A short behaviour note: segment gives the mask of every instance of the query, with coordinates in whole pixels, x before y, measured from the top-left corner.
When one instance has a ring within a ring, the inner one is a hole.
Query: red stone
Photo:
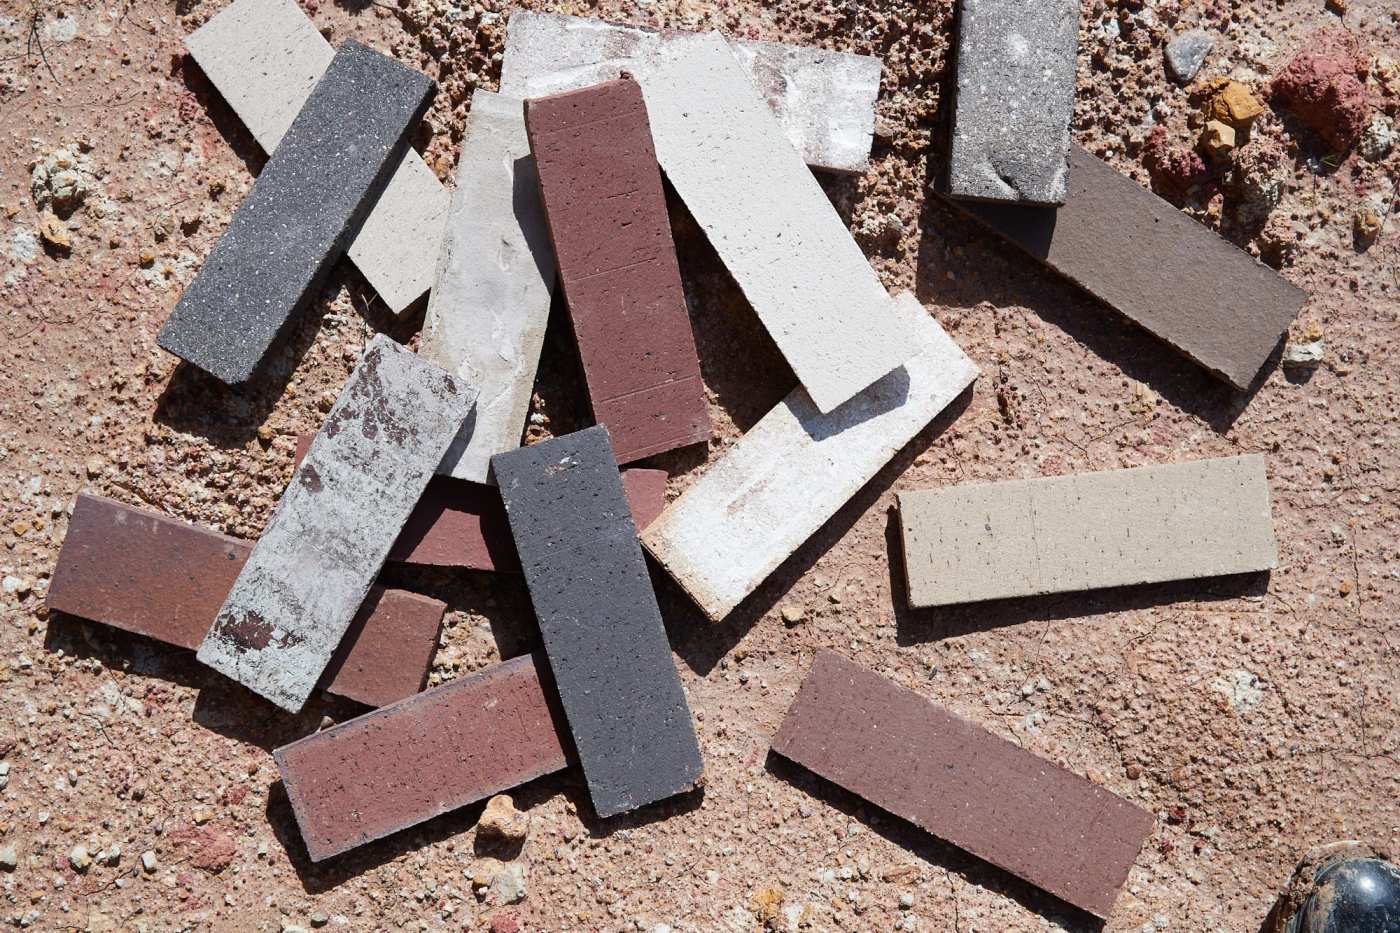
[[[519,572],[519,563],[498,489],[446,476],[432,479],[389,554],[388,561],[423,566],[446,566],[488,571]],[[635,468],[622,471],[624,489],[637,530],[642,531],[664,509],[667,474],[664,470]],[[301,435],[296,443],[295,462],[299,464],[314,435]]]
[[[278,749],[273,753],[310,857],[320,861],[565,767],[567,763],[555,719],[533,658],[527,655],[435,688]]]
[[[609,429],[618,463],[626,463],[667,450],[705,441],[710,433],[710,420],[646,109],[640,86],[625,78],[576,91],[526,101],[525,118],[552,238],[595,419]]]
[[[78,496],[46,600],[49,609],[85,618],[190,650],[198,648],[251,550],[251,543],[197,527],[169,517],[84,493]],[[445,604],[410,592],[373,587],[319,683],[328,691],[375,707],[391,703],[421,691],[436,647]]]
[[[519,923],[512,916],[501,914],[497,914],[492,917],[490,921],[490,933],[518,933],[519,929]]]
[[[1366,129],[1371,109],[1366,83],[1370,63],[1357,38],[1345,29],[1323,29],[1310,35],[1304,47],[1271,82],[1271,93],[1275,101],[1315,132],[1335,151],[1343,152],[1351,148]]]
[[[821,650],[772,744],[773,750],[884,809],[1098,917],[1106,919],[1154,821],[1150,813],[1079,776],[933,704],[926,699],[828,650]]]

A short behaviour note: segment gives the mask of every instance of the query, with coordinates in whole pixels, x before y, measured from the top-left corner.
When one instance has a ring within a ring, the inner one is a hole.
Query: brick
[[[324,670],[446,448],[473,404],[476,391],[385,336],[375,335],[343,389],[227,597],[198,652],[198,658],[284,708],[297,712]]]
[[[430,102],[435,85],[425,76],[352,41],[345,43],[316,87],[158,335],[158,345],[226,383],[240,384],[250,379],[320,279],[342,252],[348,236],[382,189],[407,146],[409,132]]]
[[[596,427],[495,456],[493,463],[558,692],[598,817],[609,817],[692,789],[701,780],[702,762],[687,703],[672,657],[645,563],[626,506],[606,428]]]
[[[528,654],[456,680],[274,750],[274,757],[310,858],[318,862],[566,767],[568,763],[535,661]]]
[[[1068,193],[1061,208],[1013,208],[1000,205],[957,202],[960,207],[1035,258],[1236,387],[1248,388],[1281,341],[1284,332],[1308,297],[1304,291],[1078,146],[1071,148]]]
[[[186,50],[265,152],[273,153],[334,56],[334,50],[293,0],[236,0],[185,39]],[[416,151],[406,150],[382,192],[345,251],[391,312],[400,315],[430,288],[450,195]]]
[[[892,301],[820,185],[785,138],[781,128],[722,38],[710,34],[672,38],[639,73],[657,154],[664,171],[819,410],[827,413],[906,361],[912,354]]]
[[[820,650],[772,745],[772,750],[883,809],[1097,917],[1106,919],[1155,821],[1148,811],[1033,753],[828,650]]]
[[[728,614],[865,485],[888,461],[976,378],[977,369],[911,295],[902,292],[895,304],[905,323],[905,341],[918,352],[913,359],[830,414],[822,415],[801,388],[794,390],[733,446],[654,521],[641,538],[646,548],[713,621]]]
[[[520,447],[549,314],[556,269],[524,123],[523,102],[478,89],[472,96],[470,119],[458,162],[456,186],[447,218],[436,282],[429,299],[419,353],[479,388],[479,404],[439,466],[439,473],[478,483],[492,482],[488,468],[491,455]]]
[[[620,80],[526,102],[525,117],[551,236],[595,419],[607,427],[620,464],[707,440],[710,432],[709,413],[642,94],[634,80]]]
[[[911,607],[923,607],[1262,571],[1276,567],[1277,556],[1263,456],[1250,455],[1183,463],[899,493],[898,500]]]
[[[78,495],[45,602],[49,608],[190,650],[197,649],[253,547],[251,543],[89,494]],[[374,587],[360,607],[343,642],[319,683],[329,692],[373,706],[387,705],[421,690],[436,648],[445,605],[440,601],[403,591]]]
[[[484,571],[519,572],[519,563],[499,492],[492,487],[439,476],[431,480],[390,551],[387,562],[412,565],[459,567]],[[636,527],[643,530],[663,511],[668,475],[664,470],[630,468],[621,473],[626,498]],[[299,465],[314,436],[305,434],[297,439],[296,461]]]
[[[881,72],[880,58],[774,43],[734,40],[728,44],[754,87],[762,94],[792,146],[815,168],[858,173],[865,171],[872,143]],[[611,23],[595,19],[514,10],[508,20],[501,91],[530,99],[579,89],[613,79],[650,62],[661,47],[678,36],[694,35]]]
[[[1071,121],[1075,96],[1079,0],[959,0],[955,98],[949,160],[949,193],[956,197],[1023,204],[1059,204],[1064,200]]]

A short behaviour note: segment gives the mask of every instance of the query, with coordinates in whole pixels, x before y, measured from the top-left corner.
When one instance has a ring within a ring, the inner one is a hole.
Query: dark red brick
[[[275,750],[274,755],[311,860],[320,861],[565,767],[568,762],[534,658],[525,655],[430,690]]]
[[[432,480],[409,518],[389,554],[388,561],[423,566],[446,566],[488,571],[519,572],[519,563],[498,489],[492,487],[440,475]],[[664,470],[636,468],[622,471],[624,489],[636,527],[642,531],[664,509],[667,474]],[[299,464],[314,436],[299,435],[294,460]]]
[[[636,82],[625,79],[526,102],[526,124],[569,310],[596,421],[608,427],[619,464],[708,439],[710,420],[644,100]]]
[[[1102,919],[1107,917],[1153,823],[1152,814],[1049,761],[952,714],[910,690],[897,685],[831,651],[821,650],[772,744],[773,750],[886,810]]]
[[[197,649],[250,553],[251,543],[89,494],[79,494],[46,599],[47,607],[191,650]],[[328,691],[375,707],[393,702],[421,691],[434,653],[445,607],[442,602],[410,592],[372,588],[319,684]]]

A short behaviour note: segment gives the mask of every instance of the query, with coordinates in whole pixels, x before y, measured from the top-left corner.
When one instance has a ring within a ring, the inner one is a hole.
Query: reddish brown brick
[[[486,571],[519,572],[520,566],[498,489],[441,475],[432,479],[390,552],[388,561],[414,565],[460,567]],[[624,489],[636,527],[643,531],[664,508],[667,473],[663,470],[635,468],[622,471]],[[298,465],[311,441],[312,435],[299,436],[294,457]]]
[[[682,286],[645,104],[638,84],[625,79],[526,102],[526,127],[537,166],[549,226],[595,418],[608,428],[619,464],[708,439],[710,428],[708,409]]]
[[[886,810],[1102,919],[1107,917],[1153,823],[1152,815],[1134,804],[951,713],[831,651],[821,650],[772,744],[773,750]]]
[[[565,767],[568,761],[533,657],[523,656],[430,690],[276,750],[274,756],[311,860],[320,861]]]
[[[46,599],[47,607],[191,650],[197,649],[252,549],[251,543],[96,496],[79,494]],[[328,691],[375,707],[394,702],[422,690],[436,645],[445,606],[442,602],[412,593],[373,587],[319,684]]]

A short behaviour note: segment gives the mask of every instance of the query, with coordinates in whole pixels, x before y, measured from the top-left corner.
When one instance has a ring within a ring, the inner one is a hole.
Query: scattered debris
[[[1344,152],[1350,149],[1367,129],[1371,107],[1365,83],[1370,67],[1369,58],[1354,35],[1343,28],[1329,28],[1311,34],[1304,42],[1304,47],[1272,81],[1271,92],[1274,100],[1320,137],[1334,152]]]
[[[1182,84],[1188,84],[1195,78],[1213,47],[1216,40],[1214,36],[1201,30],[1194,30],[1174,36],[1166,45],[1165,56],[1167,66],[1174,80]]]

